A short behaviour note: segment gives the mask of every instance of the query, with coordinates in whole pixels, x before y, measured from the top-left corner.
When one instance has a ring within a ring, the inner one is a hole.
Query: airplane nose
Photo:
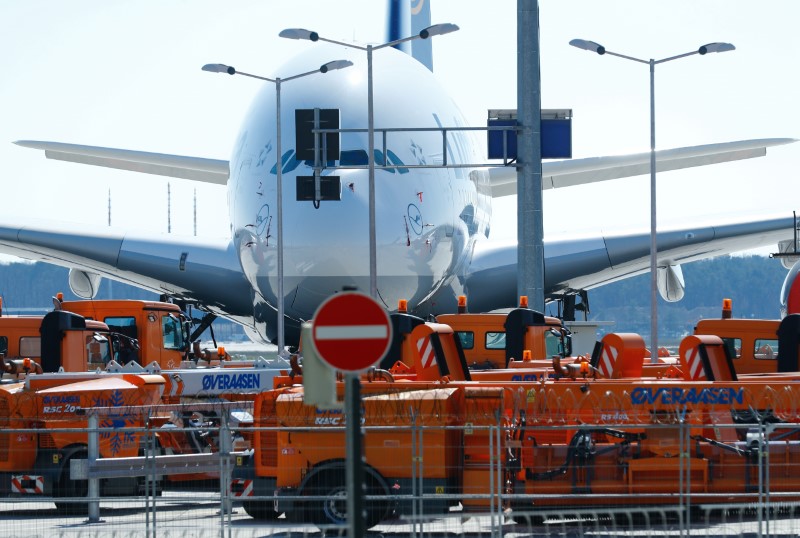
[[[283,200],[282,219],[284,311],[287,316],[301,320],[311,319],[317,307],[324,299],[346,287],[369,292],[369,233],[367,193],[357,188],[359,171],[341,171],[342,196],[340,201],[321,201],[317,208],[313,201],[296,200],[297,174],[283,174],[282,181]],[[254,286],[268,303],[276,305],[278,293],[278,238],[282,223],[278,222],[277,198],[263,200],[261,206],[250,210],[250,214],[256,213],[255,220],[240,227],[239,245],[243,268]]]
[[[357,172],[345,173],[341,171],[340,176],[342,186],[341,201],[321,201],[317,208],[312,201],[289,200],[284,211],[284,267],[285,289],[294,291],[292,296],[287,298],[292,310],[305,319],[309,319],[320,303],[332,294],[342,291],[343,287],[369,292],[369,229],[367,193],[354,187],[359,181]]]

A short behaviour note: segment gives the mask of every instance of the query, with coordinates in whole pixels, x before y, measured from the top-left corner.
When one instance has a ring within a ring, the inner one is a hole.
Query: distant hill
[[[773,318],[779,316],[779,295],[786,272],[777,260],[759,256],[724,257],[688,264],[682,267],[687,288],[684,299],[677,303],[667,303],[659,298],[659,334],[668,339],[691,332],[697,319],[720,316],[722,298],[732,298],[734,317],[761,318]],[[78,299],[69,290],[67,269],[43,263],[12,263],[0,266],[0,295],[3,299],[3,310],[13,313],[36,311],[43,312],[52,308],[51,298],[60,290],[68,300]],[[637,332],[647,337],[650,331],[650,274],[645,274],[589,291],[590,319],[615,322],[608,330],[616,332]],[[159,295],[131,286],[103,279],[97,298],[157,300]],[[229,322],[217,320],[214,326],[217,338],[238,340],[246,338],[241,328]]]
[[[59,292],[63,292],[65,300],[75,300],[80,299],[70,291],[68,279],[69,269],[43,263],[11,263],[9,264],[0,264],[0,298],[2,298],[3,311],[14,314],[37,314],[46,312],[52,309],[52,298]],[[124,283],[103,279],[96,299],[116,299],[159,300],[159,295]],[[219,341],[240,341],[248,339],[240,325],[218,318],[213,324],[215,336]],[[210,334],[207,330],[202,336],[202,340],[211,340]]]
[[[682,266],[686,289],[685,298],[677,303],[668,303],[659,297],[658,304],[659,336],[667,339],[676,338],[692,331],[696,320],[720,316],[723,297],[732,299],[734,318],[777,318],[780,314],[780,294],[782,285],[787,273],[778,260],[760,256],[727,256],[688,264]],[[635,277],[589,291],[590,319],[616,322],[608,330],[615,332],[636,332],[646,337],[650,332],[650,274]]]

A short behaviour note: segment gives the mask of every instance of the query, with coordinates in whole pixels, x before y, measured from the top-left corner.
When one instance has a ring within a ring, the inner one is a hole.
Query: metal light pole
[[[322,41],[361,50],[367,52],[368,82],[368,193],[369,215],[369,293],[372,298],[377,298],[377,270],[375,200],[375,168],[374,145],[373,78],[372,57],[373,51],[417,39],[423,39],[452,32],[460,29],[456,24],[443,23],[430,26],[420,31],[419,34],[396,40],[379,45],[371,45],[363,46],[339,41],[322,37],[316,32],[300,28],[286,29],[280,32],[279,36],[284,38],[309,40],[313,42]]]
[[[276,141],[277,151],[276,174],[277,218],[278,223],[277,242],[277,279],[278,283],[277,296],[277,334],[279,355],[283,356],[285,351],[284,318],[284,268],[283,255],[284,251],[283,238],[282,168],[281,121],[281,84],[296,79],[317,73],[323,73],[348,67],[354,64],[347,60],[335,60],[327,63],[315,70],[284,78],[277,77],[273,79],[242,72],[223,64],[208,64],[203,66],[202,70],[211,72],[237,74],[274,83],[276,88]]]
[[[656,208],[656,169],[655,146],[655,100],[654,79],[655,65],[697,54],[704,55],[708,53],[736,50],[733,44],[728,43],[716,42],[703,45],[694,51],[658,60],[645,60],[609,51],[596,42],[579,39],[573,39],[568,43],[577,48],[594,52],[600,55],[607,54],[640,63],[649,65],[650,77],[650,135],[651,140],[650,153],[650,204],[651,208],[650,245],[651,301],[651,337],[650,341],[651,355],[651,362],[656,363],[658,359],[658,335],[657,312],[658,283],[657,270],[657,231]]]

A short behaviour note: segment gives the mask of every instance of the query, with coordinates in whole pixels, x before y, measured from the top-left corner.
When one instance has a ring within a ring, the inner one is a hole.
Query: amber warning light
[[[732,300],[729,298],[724,298],[722,308],[722,319],[730,319],[732,316]]]

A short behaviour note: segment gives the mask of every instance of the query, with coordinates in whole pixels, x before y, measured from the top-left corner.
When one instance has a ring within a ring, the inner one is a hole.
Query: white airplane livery
[[[281,155],[277,154],[276,85],[265,83],[249,110],[228,161],[52,142],[20,141],[16,144],[45,151],[47,158],[227,185],[231,239],[215,240],[42,222],[0,222],[0,252],[70,267],[70,285],[76,296],[93,297],[103,276],[193,303],[206,312],[242,323],[252,338],[276,340],[278,285],[277,256],[277,166],[282,171],[284,306],[287,344],[298,341],[300,321],[310,319],[322,300],[347,287],[369,290],[368,141],[365,131],[340,134],[340,160],[322,171],[322,177],[339,176],[339,200],[297,200],[297,176],[313,176],[313,162],[297,156],[295,142],[295,109],[338,109],[342,129],[365,129],[367,122],[367,60],[362,51],[309,44],[309,50],[277,70],[276,77],[316,70],[328,61],[341,58],[353,62],[351,67],[294,80],[281,97]],[[512,167],[425,167],[421,165],[486,163],[484,135],[468,131],[449,131],[444,148],[441,131],[409,130],[375,135],[377,282],[379,300],[392,311],[400,299],[408,299],[411,310],[422,315],[456,310],[456,296],[468,294],[472,311],[515,306],[517,243],[491,240],[492,197],[515,195],[516,170]],[[467,126],[456,105],[425,66],[404,52],[387,48],[374,63],[374,123],[377,128],[450,128]],[[648,271],[649,233],[579,237],[567,240],[545,240],[545,291],[550,300]],[[778,242],[792,237],[794,220],[789,217],[660,231],[658,237],[660,289],[665,300],[678,300],[683,294],[681,263]],[[562,188],[649,172],[649,153],[543,163],[544,188]],[[767,139],[658,151],[658,170],[664,171],[765,155],[767,147],[788,143],[791,139]]]

